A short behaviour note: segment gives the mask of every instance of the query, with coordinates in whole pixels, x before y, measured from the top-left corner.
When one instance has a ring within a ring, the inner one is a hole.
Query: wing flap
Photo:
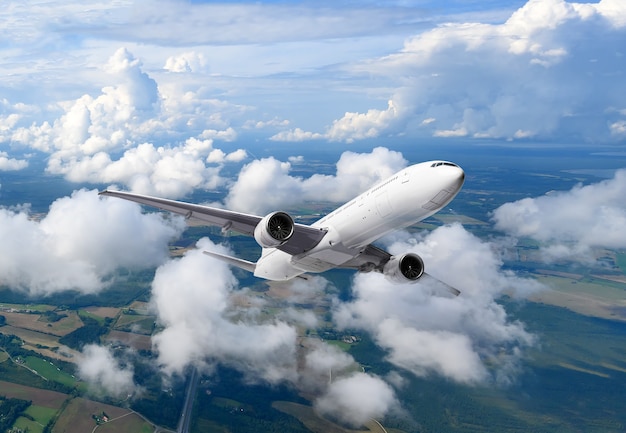
[[[246,235],[253,236],[255,228],[263,217],[195,204],[126,192],[105,190],[100,195],[120,198],[161,209],[181,215],[189,220],[193,220],[206,225],[221,227],[224,230],[229,230]],[[309,250],[319,243],[326,233],[325,229],[314,228],[307,225],[295,223],[294,232],[290,241],[276,248],[292,255],[300,254]]]

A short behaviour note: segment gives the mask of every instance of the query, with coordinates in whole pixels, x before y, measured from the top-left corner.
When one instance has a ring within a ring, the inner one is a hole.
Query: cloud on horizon
[[[625,91],[623,79],[623,47],[626,42],[626,5],[619,0],[603,0],[598,3],[571,3],[560,0],[530,0],[502,23],[460,22],[445,23],[409,38],[398,52],[345,67],[354,74],[365,74],[395,83],[395,89],[389,97],[388,109],[370,109],[363,113],[348,112],[321,133],[309,132],[298,128],[276,134],[271,139],[283,141],[322,139],[350,142],[357,139],[400,134],[450,137],[557,140],[564,138],[585,142],[621,142],[624,137],[624,107],[620,95]]]

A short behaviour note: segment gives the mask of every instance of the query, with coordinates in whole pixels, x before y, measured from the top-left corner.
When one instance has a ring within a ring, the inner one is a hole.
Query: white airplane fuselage
[[[304,273],[318,273],[342,265],[360,254],[366,246],[390,232],[410,226],[434,214],[447,205],[459,193],[464,181],[464,171],[455,164],[442,161],[430,161],[410,166],[376,185],[349,202],[312,224],[313,227],[326,228],[328,232],[321,242],[311,249],[301,254],[291,255],[274,248],[264,248],[261,257],[256,264],[254,275],[271,280],[288,280]]]

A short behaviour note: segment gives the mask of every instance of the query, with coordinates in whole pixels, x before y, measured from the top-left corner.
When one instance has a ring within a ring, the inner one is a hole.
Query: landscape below
[[[549,265],[539,260],[537,242],[525,240],[506,253],[505,268],[525,277],[531,277],[552,287],[522,302],[506,297],[499,300],[513,320],[520,320],[539,341],[524,353],[524,362],[513,383],[506,386],[484,385],[461,385],[434,375],[423,377],[404,374],[405,386],[396,390],[406,415],[394,414],[368,424],[363,431],[382,432],[617,432],[626,429],[626,412],[622,411],[626,376],[626,251],[601,249],[594,251],[600,265],[574,265],[557,262]],[[26,300],[21,292],[7,287],[0,289],[0,432],[75,432],[96,431],[152,432],[157,426],[175,431],[181,413],[187,384],[185,376],[166,381],[155,371],[151,335],[161,330],[149,306],[154,270],[139,272],[120,270],[113,286],[95,296],[68,292]],[[200,378],[195,398],[191,431],[246,432],[351,432],[348,428],[320,417],[312,408],[310,399],[287,386],[248,385],[237,371],[221,366],[212,375]],[[488,216],[498,205],[553,190],[567,190],[578,182],[597,182],[594,176],[564,171],[562,167],[531,169],[480,164],[464,155],[456,160],[469,171],[466,187],[453,203],[453,211],[446,210],[412,229],[429,229],[456,221],[482,240],[495,234]],[[76,360],[82,348],[89,343],[104,344],[121,353],[133,347],[134,381],[142,388],[141,394],[110,398],[77,378]],[[383,376],[395,368],[385,360],[387,355],[364,333],[356,330],[336,331],[328,321],[316,329],[299,329],[301,342],[319,337],[350,353],[365,371]],[[205,235],[215,242],[227,241],[239,257],[253,257],[259,250],[253,240],[237,236],[222,238],[219,230],[191,226],[172,247],[172,256],[179,255]],[[248,275],[237,273],[242,285],[266,301],[265,313],[270,317],[283,306],[283,292]],[[323,275],[341,290],[353,275],[348,271],[332,271]],[[292,211],[301,216],[328,211],[334,206],[328,203],[314,203]],[[315,308],[330,308],[322,299]]]

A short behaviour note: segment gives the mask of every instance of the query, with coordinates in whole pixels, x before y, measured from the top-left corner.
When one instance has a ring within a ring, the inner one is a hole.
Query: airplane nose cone
[[[458,192],[461,188],[464,182],[465,178],[465,174],[462,168],[458,166],[447,166],[442,168],[445,168],[449,184],[449,189]]]
[[[459,167],[457,167],[457,169],[458,173],[456,174],[457,178],[456,181],[457,185],[457,189],[460,189],[462,186],[464,182],[465,178],[465,174],[463,170]]]

